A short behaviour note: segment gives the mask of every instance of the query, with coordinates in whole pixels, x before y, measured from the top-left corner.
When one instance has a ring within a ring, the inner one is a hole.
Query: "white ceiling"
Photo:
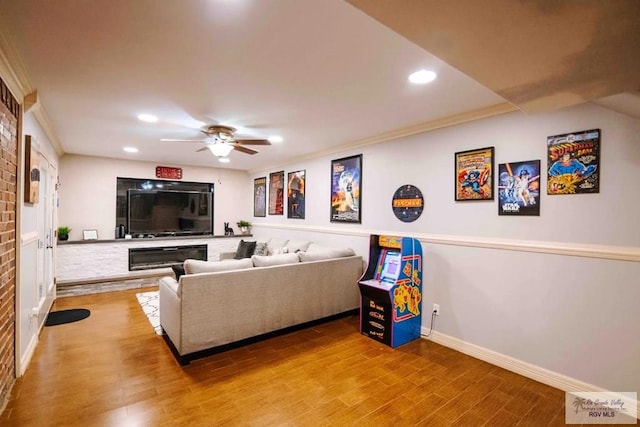
[[[373,10],[380,1],[353,1],[388,27],[343,0],[61,0],[0,0],[0,49],[10,61],[25,94],[37,89],[39,111],[50,123],[51,137],[64,153],[144,160],[164,165],[193,165],[255,170],[267,168],[420,128],[421,124],[490,111],[507,111],[514,108],[506,100],[519,107],[537,106],[534,110],[557,108],[535,84],[536,78],[545,81],[541,66],[530,72],[517,90],[507,91],[506,81],[517,69],[489,80],[491,66],[503,70],[502,64],[480,59],[477,50],[443,49],[442,43],[428,44],[428,40],[444,41],[442,30],[425,38],[424,31],[402,31],[403,26],[416,29],[424,10],[387,22],[382,18],[397,15]],[[162,138],[200,138],[199,128],[215,123],[238,127],[237,136],[263,138],[278,134],[284,138],[283,144],[255,148],[260,152],[253,156],[233,151],[230,164],[222,165],[208,152],[196,152],[202,145],[184,142],[160,142]],[[623,96],[625,105],[637,106],[639,85],[638,56],[626,62],[632,67],[623,83],[590,93],[578,102],[607,96],[608,107],[615,108]],[[496,23],[478,22],[477,33],[459,30],[454,14],[443,11],[441,27],[453,29],[446,36],[447,43],[466,43],[477,36],[490,33]],[[407,74],[423,67],[438,72],[438,79],[427,86],[413,86],[407,82]],[[525,52],[531,37],[515,37],[518,28],[499,37],[520,41],[508,45],[509,51]],[[619,29],[615,41],[638,45],[637,25]],[[500,55],[501,62],[510,57],[494,38],[485,56]],[[142,123],[135,116],[148,112],[160,118],[157,124]],[[536,23],[545,18],[557,23],[558,17],[547,12],[535,16]],[[569,73],[552,87],[556,92],[571,81]],[[634,18],[639,2],[631,0],[629,15]],[[137,155],[123,152],[124,145],[139,148]],[[437,2],[430,1],[429,15],[437,16]],[[616,75],[617,63],[604,67],[609,75]],[[450,63],[457,69],[425,50],[426,46]],[[567,51],[553,60],[566,60]],[[387,0],[388,4],[409,4]],[[594,26],[598,18],[590,13]],[[563,46],[562,39],[551,45]],[[557,13],[577,13],[571,9]],[[399,28],[401,35],[388,28]]]

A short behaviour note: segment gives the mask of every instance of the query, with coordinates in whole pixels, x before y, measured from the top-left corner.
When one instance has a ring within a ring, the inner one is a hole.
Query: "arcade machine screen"
[[[395,282],[397,279],[401,263],[401,256],[400,252],[392,251],[387,251],[384,256],[382,270],[380,277],[381,281],[391,282]]]

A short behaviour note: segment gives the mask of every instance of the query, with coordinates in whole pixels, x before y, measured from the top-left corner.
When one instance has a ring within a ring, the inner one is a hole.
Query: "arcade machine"
[[[360,317],[360,329],[361,333],[394,348],[420,337],[422,288],[422,248],[420,242],[415,238],[381,235],[371,235],[370,242],[369,264],[366,271],[358,283],[361,296]]]

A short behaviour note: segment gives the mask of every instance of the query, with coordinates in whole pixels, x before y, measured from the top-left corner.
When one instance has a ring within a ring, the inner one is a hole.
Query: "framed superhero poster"
[[[547,195],[591,193],[599,193],[599,184],[600,140],[601,134],[600,129],[589,130],[566,134],[551,136],[547,138],[548,172]]]
[[[336,222],[361,223],[361,183],[362,161],[362,154],[334,160],[331,161],[331,203],[330,222]]]
[[[499,184],[498,185],[498,211],[499,215],[521,215],[540,216],[540,160],[532,160],[530,161],[516,162],[499,164],[498,169]]]
[[[494,200],[493,183],[494,155],[494,147],[488,147],[479,149],[460,152],[455,153],[455,201]]]
[[[279,172],[274,172],[269,175],[269,215],[283,215],[284,208],[283,207],[284,185],[284,170]]]
[[[266,177],[262,177],[254,179],[254,217],[266,217]]]
[[[300,171],[288,173],[287,188],[288,202],[287,217],[290,218],[305,219],[305,170],[300,170]]]

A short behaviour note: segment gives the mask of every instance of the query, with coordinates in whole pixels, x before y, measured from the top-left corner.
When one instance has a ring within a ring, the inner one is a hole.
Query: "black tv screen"
[[[129,189],[127,193],[128,204],[127,227],[128,232],[135,237],[139,235],[149,235],[160,236],[198,234],[212,234],[212,196],[211,192],[149,190]]]

